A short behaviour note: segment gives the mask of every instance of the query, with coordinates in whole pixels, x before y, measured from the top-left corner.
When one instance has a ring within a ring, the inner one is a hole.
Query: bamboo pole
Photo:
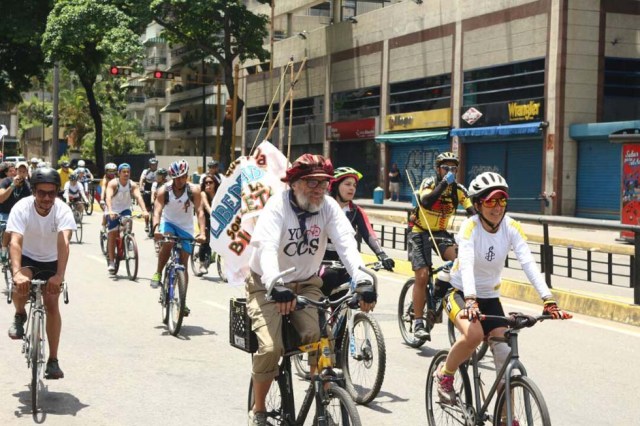
[[[411,187],[413,196],[416,198],[416,202],[423,221],[426,225],[427,230],[431,238],[433,247],[440,258],[443,259],[440,252],[436,241],[431,230],[422,206],[420,202],[420,198],[418,193],[416,193],[415,189],[410,176],[408,170],[405,171],[407,175],[407,179]]]
[[[291,145],[292,141],[293,117],[293,101],[294,97],[293,95],[293,91],[294,90],[289,90],[289,118],[288,137],[287,156],[287,160],[290,160]],[[294,70],[295,66],[293,60],[293,56],[291,59],[291,78],[290,82],[292,89],[293,89],[294,85]]]
[[[238,90],[239,70],[239,66],[240,65],[236,64],[234,70],[234,93],[232,105],[232,135],[231,150],[230,157],[232,163],[235,159],[236,132],[237,102],[238,96],[237,94]]]

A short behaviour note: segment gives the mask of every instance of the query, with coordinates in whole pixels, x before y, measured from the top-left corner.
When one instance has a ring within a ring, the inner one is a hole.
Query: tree
[[[21,99],[20,92],[28,90],[31,85],[31,77],[42,79],[43,69],[45,65],[40,45],[41,40],[46,24],[47,16],[52,7],[52,0],[22,0],[24,1],[3,2],[1,9],[2,13],[0,20],[0,105],[7,103],[18,103]]]
[[[263,48],[263,42],[267,34],[268,17],[264,15],[257,15],[248,10],[240,0],[206,0],[196,1],[174,0],[152,0],[151,7],[155,21],[165,28],[164,35],[171,44],[183,44],[191,53],[187,59],[200,59],[213,56],[221,65],[223,70],[223,80],[230,98],[233,98],[236,91],[233,76],[234,61],[243,62],[250,59],[257,59],[263,62],[269,57],[269,53]],[[221,161],[225,164],[230,165],[230,155],[232,128],[234,124],[226,115],[223,124],[223,133],[221,150],[222,156]],[[238,97],[238,111],[242,111],[243,101]],[[235,120],[240,118],[239,112]]]
[[[94,149],[97,166],[101,170],[104,165],[103,140],[103,126],[100,107],[96,98],[94,87],[98,76],[105,72],[106,63],[133,63],[142,59],[143,50],[138,40],[138,35],[130,28],[139,26],[139,20],[131,18],[108,1],[82,0],[67,0],[57,2],[49,16],[42,43],[43,51],[47,60],[54,62],[59,61],[68,69],[76,74],[86,94],[90,114],[94,124],[95,142]]]
[[[118,112],[113,109],[103,115],[103,128],[104,146],[107,152],[114,156],[119,156],[129,154],[138,154],[146,152],[146,142],[139,136],[138,129],[139,125],[134,121],[128,120]],[[83,139],[82,149],[83,157],[90,157],[95,141],[95,132],[90,132],[85,135]]]

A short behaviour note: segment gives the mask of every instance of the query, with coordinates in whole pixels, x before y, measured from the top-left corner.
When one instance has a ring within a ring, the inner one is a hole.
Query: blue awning
[[[422,132],[412,132],[390,133],[379,135],[374,138],[377,143],[392,143],[390,144],[425,142],[439,140],[447,140],[449,133],[448,131],[424,131]]]
[[[526,135],[535,135],[540,134],[541,131],[540,126],[541,122],[533,122],[529,123],[513,125],[495,126],[472,128],[467,128],[451,129],[451,136],[469,137],[492,136]]]

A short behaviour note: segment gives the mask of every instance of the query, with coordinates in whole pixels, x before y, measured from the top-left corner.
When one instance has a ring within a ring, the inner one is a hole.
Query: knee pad
[[[500,372],[501,369],[505,363],[510,353],[510,348],[506,342],[497,342],[490,339],[490,347],[494,358],[494,362],[496,370],[496,374]]]

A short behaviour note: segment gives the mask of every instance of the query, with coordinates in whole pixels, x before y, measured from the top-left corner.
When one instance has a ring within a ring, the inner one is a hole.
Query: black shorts
[[[408,249],[409,260],[412,266],[412,270],[415,271],[426,267],[430,267],[433,265],[432,258],[433,243],[428,232],[423,232],[417,233],[413,232],[409,234]],[[453,235],[446,231],[436,231],[432,233],[436,240],[441,256],[450,247],[455,245],[455,240]]]
[[[462,291],[454,288],[451,288],[446,294],[445,299],[444,308],[451,321],[454,321],[460,311],[464,309],[465,306],[464,295]],[[505,316],[504,311],[499,298],[490,298],[486,299],[478,298],[477,300],[479,309],[482,314],[501,316]],[[484,333],[487,336],[491,330],[505,326],[504,321],[493,319],[488,319],[480,322]]]
[[[144,191],[142,195],[143,200],[145,204],[145,208],[148,210],[150,210],[152,206],[151,197],[151,193],[146,191]]]
[[[32,272],[32,278],[36,279],[47,280],[57,273],[57,261],[47,262],[42,262],[36,261],[26,256],[22,255],[21,260],[21,268],[29,268]]]

